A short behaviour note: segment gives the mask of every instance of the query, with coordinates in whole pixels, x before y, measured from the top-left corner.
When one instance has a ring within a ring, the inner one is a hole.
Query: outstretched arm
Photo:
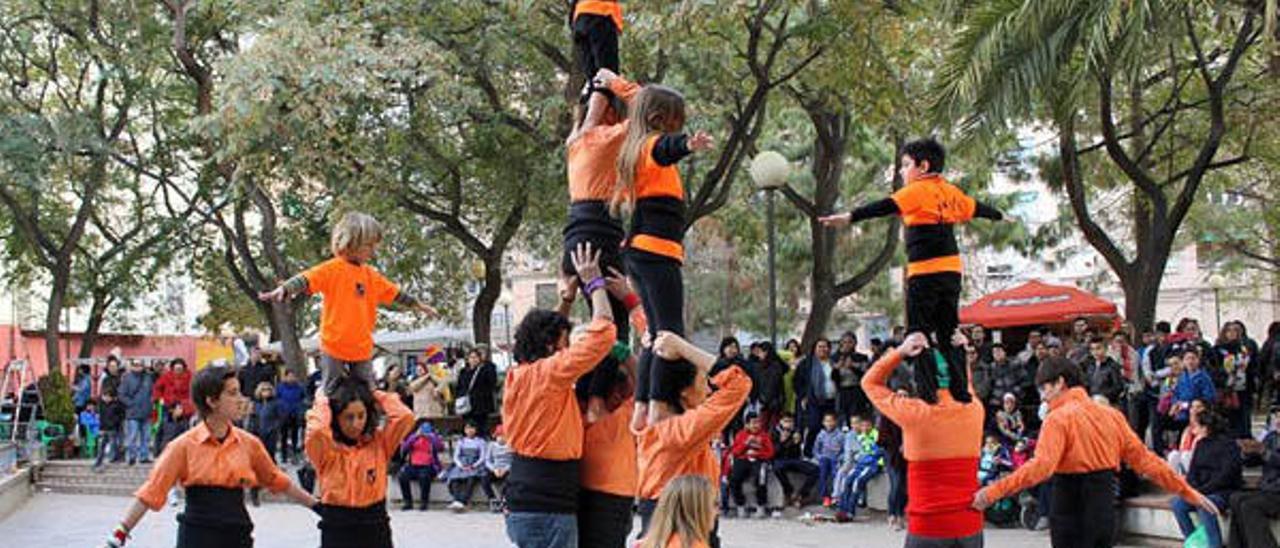
[[[1000,211],[991,206],[980,201],[977,201],[974,216],[976,218],[983,218],[998,221],[1004,220],[1004,214]]]

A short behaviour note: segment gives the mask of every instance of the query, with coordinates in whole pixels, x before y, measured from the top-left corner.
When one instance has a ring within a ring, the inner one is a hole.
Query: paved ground
[[[0,523],[0,538],[5,546],[40,547],[99,547],[126,507],[128,498],[79,495],[37,494],[23,507]],[[902,533],[893,532],[878,518],[873,521],[840,525],[827,523],[809,526],[797,521],[728,520],[721,525],[726,546],[732,548],[792,547],[797,548],[894,547],[902,546]],[[508,546],[500,516],[477,512],[457,515],[439,509],[424,513],[392,510],[396,546],[407,547],[483,548]],[[314,515],[302,509],[285,504],[269,504],[249,511],[258,527],[254,534],[259,548],[300,548],[319,544]],[[166,508],[163,512],[149,514],[141,524],[129,546],[140,548],[172,547],[176,529],[174,508]],[[986,546],[1000,548],[1037,548],[1049,545],[1047,535],[1020,530],[987,530]]]

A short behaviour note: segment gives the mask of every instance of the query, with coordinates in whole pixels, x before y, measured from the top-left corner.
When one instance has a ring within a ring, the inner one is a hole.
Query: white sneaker
[[[1040,517],[1037,522],[1035,528],[1036,531],[1041,531],[1049,529],[1050,525],[1048,517]]]
[[[458,501],[454,501],[449,504],[448,508],[456,512],[460,512],[465,510],[466,506],[462,503]]]
[[[748,517],[747,509],[744,507],[737,507],[736,511],[738,519],[744,519]]]
[[[781,519],[785,516],[781,510],[777,510],[775,509],[771,514],[772,519]]]
[[[769,513],[767,509],[763,508],[758,508],[755,512],[755,517],[759,519],[768,519]]]

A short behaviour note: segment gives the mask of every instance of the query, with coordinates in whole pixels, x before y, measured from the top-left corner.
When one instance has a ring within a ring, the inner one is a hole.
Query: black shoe
[[[427,502],[423,502],[419,507],[419,511],[427,511],[428,509],[428,504]]]
[[[151,464],[153,463],[152,459],[147,458],[140,461],[140,463],[146,465]]]
[[[129,458],[127,464],[129,466],[135,466],[136,464],[136,460],[133,458]]]
[[[412,502],[413,501],[406,501],[402,503],[401,508],[402,511],[409,511],[413,510],[414,506]]]

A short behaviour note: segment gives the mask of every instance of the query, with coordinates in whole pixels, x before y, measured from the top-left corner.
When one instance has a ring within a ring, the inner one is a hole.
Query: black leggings
[[[1109,548],[1114,544],[1116,529],[1116,510],[1117,488],[1115,471],[1105,470],[1097,472],[1078,474],[1055,474],[1053,481],[1050,515],[1051,539],[1053,548]]]
[[[961,274],[952,272],[917,275],[908,278],[906,291],[908,332],[922,331],[941,347],[949,348],[952,334],[958,325],[958,306],[961,290]]]
[[[579,65],[587,80],[594,78],[600,68],[607,68],[616,73],[620,73],[618,44],[619,32],[612,19],[608,16],[593,14],[580,14],[574,21],[572,26],[574,43]]]
[[[566,235],[562,260],[562,272],[567,275],[577,275],[572,262],[571,253],[579,243],[589,243],[593,248],[601,251],[600,266],[603,275],[609,275],[611,267],[626,275],[627,271],[619,253],[620,240],[608,236],[600,235],[589,236],[580,234]],[[613,390],[618,373],[620,361],[606,357],[590,372],[579,379],[577,386],[579,395],[607,398]],[[617,341],[625,343],[630,340],[630,320],[628,311],[623,301],[609,294],[609,300],[616,332]],[[585,300],[591,307],[591,299]],[[584,284],[590,280],[581,280]]]
[[[626,256],[631,278],[640,297],[647,319],[649,336],[654,339],[659,331],[668,331],[681,336],[685,334],[683,313],[684,295],[681,266],[677,261],[645,252],[632,250]],[[639,355],[636,374],[636,401],[644,403],[653,399],[678,406],[681,394],[666,379],[677,367],[692,371],[693,367],[687,360],[668,360],[661,358],[647,348]]]

